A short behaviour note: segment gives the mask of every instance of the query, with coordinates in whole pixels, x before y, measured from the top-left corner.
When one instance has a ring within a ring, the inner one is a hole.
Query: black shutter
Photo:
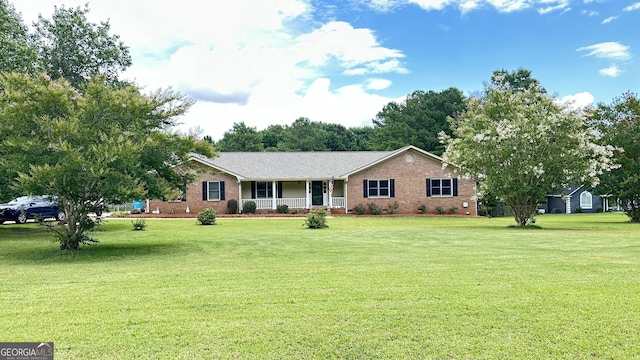
[[[203,181],[202,184],[202,199],[203,201],[207,201],[208,199],[208,183],[207,181]]]
[[[282,198],[283,196],[283,191],[282,189],[283,183],[282,181],[278,181],[277,184],[277,198]]]
[[[225,200],[225,183],[224,181],[220,181],[220,200]]]
[[[431,196],[431,179],[427,178],[426,181],[426,196],[429,197]]]
[[[453,190],[453,196],[458,196],[458,180],[457,178],[453,178],[452,180],[453,182],[453,186],[452,184]]]
[[[391,198],[395,197],[395,183],[394,179],[390,179],[390,196]]]
[[[369,180],[365,179],[363,181],[363,198],[368,198],[368,181]]]
[[[251,199],[256,199],[256,183],[255,181],[251,181]]]

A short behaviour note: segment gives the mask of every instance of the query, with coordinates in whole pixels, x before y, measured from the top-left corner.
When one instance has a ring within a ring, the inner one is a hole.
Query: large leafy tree
[[[532,77],[532,74],[530,70],[523,68],[518,68],[517,70],[511,71],[505,69],[495,70],[492,75],[491,80],[491,84],[494,86],[500,86],[505,88],[509,88],[513,91],[525,91],[532,86],[538,87],[538,91],[545,92],[546,94],[546,89],[542,88],[540,83],[536,78]]]
[[[328,149],[325,143],[327,137],[327,133],[322,124],[318,122],[311,122],[308,118],[302,117],[294,121],[293,124],[285,128],[282,141],[278,145],[278,150],[283,151],[326,151]]]
[[[620,166],[603,175],[601,182],[597,189],[599,193],[610,195],[615,199],[620,200],[624,206],[627,214],[632,222],[640,222],[640,98],[635,94],[628,92],[615,99],[611,105],[599,104],[596,110],[591,114],[591,118],[602,137],[602,143],[616,146],[614,161]]]
[[[78,90],[64,79],[54,80],[47,75],[34,78],[21,74],[1,74],[0,79],[0,147],[5,152],[0,167],[18,173],[12,186],[24,194],[44,194],[57,196],[67,216],[67,227],[57,228],[61,249],[77,249],[80,245],[91,241],[87,233],[94,225],[87,214],[102,199],[121,201],[143,198],[159,198],[178,188],[191,178],[191,172],[175,172],[176,165],[183,163],[191,152],[197,152],[212,156],[212,146],[206,142],[196,142],[193,137],[185,137],[168,131],[175,123],[175,117],[184,113],[192,103],[182,96],[170,91],[159,91],[147,96],[132,86],[117,89],[106,85],[103,77],[93,78]]]
[[[270,125],[265,129],[260,132],[262,136],[265,151],[278,151],[278,145],[282,142],[284,138],[284,134],[285,130],[283,126],[277,124],[275,125]]]
[[[225,132],[221,140],[215,144],[218,151],[227,152],[259,152],[264,151],[263,139],[261,133],[257,131],[255,127],[249,127],[243,122],[238,123],[234,123],[233,128],[229,131]]]
[[[0,0],[0,73],[7,72],[15,72],[35,74],[37,66],[37,50],[31,41],[26,26],[25,26],[19,13],[17,13],[13,5],[6,0]],[[0,202],[5,202],[18,195],[16,191],[10,188],[10,184],[13,180],[15,173],[11,168],[0,166]],[[0,164],[7,155],[7,150],[0,145]]]
[[[35,25],[35,40],[39,53],[39,60],[44,70],[54,79],[63,78],[70,82],[72,86],[78,87],[88,82],[91,77],[97,75],[103,76],[106,82],[111,85],[122,85],[118,77],[119,72],[124,70],[131,65],[131,58],[128,48],[119,39],[119,35],[110,35],[110,25],[108,21],[97,24],[89,22],[85,15],[89,12],[88,4],[83,8],[79,7],[75,8],[55,7],[52,19],[47,19],[40,16]]]
[[[404,102],[391,102],[384,107],[373,121],[375,130],[372,142],[373,148],[377,150],[393,150],[411,144],[438,155],[442,154],[444,147],[439,141],[438,135],[441,131],[451,135],[451,130],[447,121],[448,117],[454,116],[465,109],[465,98],[462,92],[455,88],[450,88],[440,92],[430,91],[416,91],[406,97]]]
[[[350,146],[349,151],[368,151],[373,149],[371,145],[375,130],[373,127],[367,127],[358,127],[350,128],[350,130],[353,135],[353,139]]]
[[[586,126],[586,117],[583,111],[570,109],[559,104],[536,83],[524,88],[515,89],[506,82],[497,81],[487,85],[482,96],[478,98],[470,98],[467,102],[467,110],[451,120],[454,131],[452,137],[442,132],[441,137],[446,146],[444,157],[447,162],[458,166],[461,173],[477,179],[480,194],[488,193],[512,207],[518,225],[525,226],[540,203],[544,201],[547,194],[574,184],[597,183],[600,175],[611,166],[612,147],[596,145],[594,132]]]
[[[26,27],[23,22],[19,13],[17,13],[13,5],[6,0],[0,0],[0,72],[17,72],[35,74],[37,69],[37,49],[31,40]]]

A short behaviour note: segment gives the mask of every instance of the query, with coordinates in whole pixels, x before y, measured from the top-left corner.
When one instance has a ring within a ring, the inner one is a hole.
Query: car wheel
[[[60,211],[56,213],[56,220],[60,221],[64,221],[66,218],[66,214],[62,211]]]
[[[17,216],[16,221],[16,223],[21,224],[25,224],[27,221],[27,214],[23,212],[22,212]]]
[[[0,225],[4,223],[6,221],[4,220],[0,220]]]
[[[99,208],[95,210],[95,213],[97,217],[101,217],[103,212],[102,209]]]

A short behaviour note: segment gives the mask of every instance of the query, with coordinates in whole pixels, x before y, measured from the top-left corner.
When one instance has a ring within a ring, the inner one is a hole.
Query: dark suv
[[[0,204],[0,225],[6,221],[14,221],[17,223],[22,224],[26,223],[28,219],[33,219],[38,217],[43,218],[54,218],[62,222],[66,217],[64,212],[59,205],[55,198],[48,196],[23,196],[4,204]]]

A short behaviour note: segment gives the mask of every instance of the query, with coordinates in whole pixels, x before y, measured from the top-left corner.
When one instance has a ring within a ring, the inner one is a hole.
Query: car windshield
[[[27,196],[21,196],[23,197],[19,197],[9,202],[8,205],[20,205],[25,204],[30,202],[31,197]]]

